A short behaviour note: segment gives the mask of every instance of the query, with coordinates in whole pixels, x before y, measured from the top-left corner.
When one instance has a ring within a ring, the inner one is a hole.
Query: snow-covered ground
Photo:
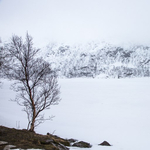
[[[91,143],[93,146],[91,150],[145,150],[150,148],[149,143],[150,145],[150,78],[136,78],[132,79],[58,79],[61,87],[61,97],[62,99],[59,105],[52,106],[50,110],[45,111],[45,116],[55,115],[54,121],[48,121],[40,125],[35,131],[39,133],[46,134],[47,132],[52,133],[64,138],[73,138]],[[27,124],[26,114],[21,110],[22,108],[13,102],[8,100],[15,97],[15,93],[9,89],[10,82],[4,81],[3,87],[0,90],[0,125],[4,125],[9,127],[20,128],[26,128]],[[97,145],[105,140],[114,146],[108,147],[97,146]],[[75,147],[70,149],[76,149]]]

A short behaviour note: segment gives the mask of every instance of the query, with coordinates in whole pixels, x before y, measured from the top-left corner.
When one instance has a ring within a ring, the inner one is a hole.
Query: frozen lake
[[[47,132],[52,133],[64,138],[72,138],[85,141],[90,143],[94,146],[90,150],[99,150],[97,149],[106,150],[141,150],[149,148],[150,138],[150,78],[135,78],[133,79],[59,79],[59,83],[61,87],[61,101],[59,105],[53,106],[48,110],[44,112],[46,117],[53,115],[56,117],[52,121],[48,121],[40,125],[35,131],[39,133],[46,134]],[[9,127],[20,128],[27,128],[27,121],[26,114],[22,111],[22,108],[13,102],[8,100],[15,97],[15,93],[9,89],[10,82],[4,81],[3,87],[0,91],[1,91],[0,98],[0,125],[4,125]],[[105,140],[114,146],[108,147],[97,146]],[[70,149],[76,149],[75,147]]]

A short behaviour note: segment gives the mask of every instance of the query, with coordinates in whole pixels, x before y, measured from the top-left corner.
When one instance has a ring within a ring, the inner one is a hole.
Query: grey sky
[[[25,36],[27,31],[32,35],[37,43],[46,44],[50,41],[67,42],[83,42],[91,40],[103,40],[113,42],[135,42],[140,44],[143,43],[150,44],[150,0],[0,0],[0,37],[3,39],[8,39],[13,34]]]

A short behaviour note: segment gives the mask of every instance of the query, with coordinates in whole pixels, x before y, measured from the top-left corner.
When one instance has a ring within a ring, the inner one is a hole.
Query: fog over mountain
[[[149,19],[150,13],[150,1],[148,0],[95,0],[39,0],[1,0],[0,3],[0,38],[4,41],[10,38],[14,34],[25,37],[26,32],[33,36],[35,45],[41,47],[45,46],[49,41],[54,41],[64,43],[79,43],[87,42],[95,40],[100,41],[107,41],[114,44],[120,43],[125,45],[129,43],[139,44],[143,44],[150,45],[150,27],[149,29],[150,23]]]
[[[8,41],[11,36],[15,34],[24,38],[27,31],[33,38],[35,46],[42,49],[42,56],[47,60],[52,63],[53,68],[59,72],[59,76],[71,78],[74,77],[96,77],[100,76],[117,78],[126,77],[149,76],[150,72],[149,66],[150,54],[150,23],[149,19],[150,13],[150,0],[80,0],[26,0],[0,0],[0,17],[1,21],[0,26],[0,38],[2,42]]]

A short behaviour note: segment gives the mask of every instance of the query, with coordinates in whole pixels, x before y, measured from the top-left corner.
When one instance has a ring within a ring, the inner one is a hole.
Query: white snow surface
[[[73,138],[78,140],[82,140],[90,143],[94,146],[88,150],[141,150],[145,150],[150,148],[150,84],[150,78],[114,79],[86,79],[59,79],[59,83],[61,87],[61,99],[59,105],[53,106],[48,110],[44,112],[47,117],[52,115],[56,115],[53,121],[47,121],[39,126],[36,130],[37,133],[45,134],[49,132],[64,138]],[[8,127],[19,128],[27,128],[27,119],[26,114],[22,111],[22,107],[18,106],[16,103],[9,101],[12,98],[14,98],[16,93],[9,89],[10,83],[5,79],[3,86],[0,90],[0,124]],[[102,143],[104,140],[109,142],[113,146],[109,147],[103,146],[98,146],[98,144]],[[80,149],[78,148],[69,148],[72,149]]]

